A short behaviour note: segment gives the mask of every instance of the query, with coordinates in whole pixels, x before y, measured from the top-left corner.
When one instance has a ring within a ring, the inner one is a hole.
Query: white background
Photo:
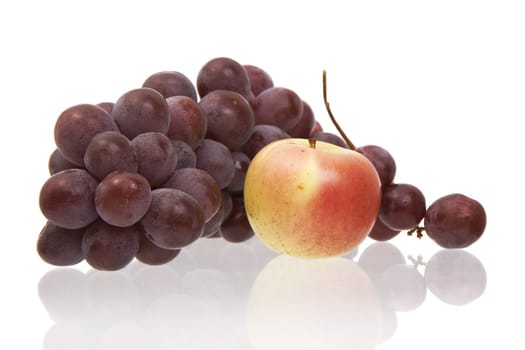
[[[164,70],[179,70],[195,81],[199,68],[209,59],[225,55],[245,64],[256,64],[270,73],[276,85],[292,88],[313,107],[325,130],[333,131],[322,106],[321,71],[327,69],[331,107],[356,145],[378,144],[388,149],[397,160],[397,182],[413,183],[424,191],[428,203],[447,193],[460,192],[480,200],[489,214],[484,237],[466,250],[483,264],[488,282],[482,296],[464,306],[447,305],[427,290],[425,302],[413,311],[399,312],[393,335],[376,349],[405,349],[524,348],[521,320],[524,316],[523,255],[523,120],[525,109],[525,7],[522,1],[499,0],[385,1],[193,1],[61,2],[52,0],[4,2],[0,6],[0,97],[2,181],[2,207],[0,340],[2,349],[144,348],[233,349],[260,349],[261,335],[249,335],[246,311],[253,281],[271,257],[254,241],[240,247],[227,247],[223,244],[196,246],[167,269],[151,270],[138,265],[126,273],[82,275],[90,269],[84,263],[65,274],[42,262],[35,252],[36,238],[45,221],[38,207],[38,191],[47,177],[47,159],[53,148],[53,124],[61,111],[74,104],[113,101],[126,91],[139,86],[150,74]],[[359,313],[342,317],[321,310],[338,310],[338,300],[330,292],[330,282],[337,286],[339,278],[325,279],[323,262],[298,272],[293,265],[285,268],[309,276],[323,285],[313,306],[306,301],[300,317],[285,307],[273,320],[294,320],[289,329],[304,330],[291,344],[305,349],[310,337],[319,337],[323,349],[355,348],[348,335],[362,332]],[[440,249],[427,238],[419,240],[401,235],[392,241],[403,255],[429,259]],[[163,299],[146,315],[136,312],[138,303],[152,303],[147,293],[136,293],[137,284],[162,290]],[[270,345],[287,344],[286,335],[269,332],[263,337]],[[170,293],[171,278],[183,284],[185,293]],[[128,318],[112,318],[107,315],[129,310]],[[287,278],[275,275],[269,281],[286,284]],[[246,274],[230,278],[241,266]],[[96,284],[87,289],[76,279]],[[358,254],[373,242],[366,240]],[[320,328],[333,335],[315,334]],[[85,296],[76,301],[74,292]],[[60,276],[54,281],[48,273]]]

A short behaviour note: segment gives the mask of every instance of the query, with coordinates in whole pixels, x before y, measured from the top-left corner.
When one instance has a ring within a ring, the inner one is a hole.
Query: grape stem
[[[347,145],[348,145],[349,149],[354,150],[356,149],[355,145],[352,143],[339,124],[336,120],[330,108],[330,105],[327,98],[327,87],[326,70],[323,70],[323,98],[326,110],[332,122]]]
[[[426,228],[419,226],[413,228],[407,232],[407,235],[412,236],[413,233],[416,233],[417,238],[421,239],[423,236],[422,232],[426,230],[424,229]]]

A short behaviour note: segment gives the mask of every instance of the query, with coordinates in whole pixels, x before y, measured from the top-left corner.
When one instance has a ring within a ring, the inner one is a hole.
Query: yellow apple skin
[[[252,160],[246,175],[244,191],[244,200],[248,219],[255,233],[265,245],[277,252],[297,257],[314,258],[337,256],[347,253],[358,245],[364,240],[375,223],[381,200],[381,193],[379,176],[369,160],[357,152],[317,140],[313,147],[309,140],[290,138],[274,142],[261,149]]]

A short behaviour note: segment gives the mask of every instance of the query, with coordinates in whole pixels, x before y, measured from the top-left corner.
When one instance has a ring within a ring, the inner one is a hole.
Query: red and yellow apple
[[[375,168],[369,160],[357,152],[328,143],[304,139],[288,138],[271,143],[260,150],[252,160],[246,175],[244,191],[245,206],[248,219],[255,233],[266,246],[280,253],[299,257],[316,258],[342,255],[356,247],[364,240],[375,223],[381,200],[380,180]]]

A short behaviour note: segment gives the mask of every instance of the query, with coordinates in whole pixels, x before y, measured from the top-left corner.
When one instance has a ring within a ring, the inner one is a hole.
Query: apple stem
[[[310,138],[308,139],[310,148],[314,149],[316,148],[316,144],[317,140],[313,138]]]
[[[325,107],[332,122],[336,128],[343,139],[351,150],[355,150],[356,148],[354,144],[352,143],[339,124],[336,120],[330,108],[330,106],[327,97],[327,87],[326,74],[326,70],[323,70],[323,96]]]

